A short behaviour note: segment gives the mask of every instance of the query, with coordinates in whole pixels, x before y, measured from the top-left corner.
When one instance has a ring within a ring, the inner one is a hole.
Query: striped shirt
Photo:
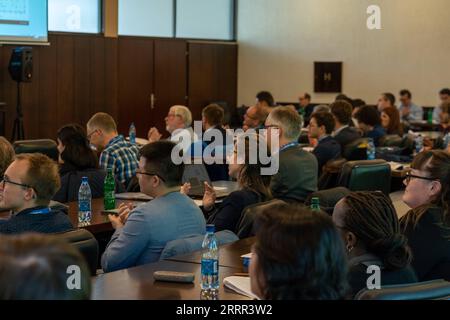
[[[139,148],[125,140],[121,134],[110,140],[110,141],[100,155],[100,168],[105,169],[112,168],[116,178],[126,186],[130,180],[135,174],[138,167]]]

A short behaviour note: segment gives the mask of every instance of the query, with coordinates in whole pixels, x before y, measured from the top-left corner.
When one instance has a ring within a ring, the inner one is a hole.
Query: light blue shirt
[[[402,120],[413,121],[419,121],[423,119],[423,112],[422,108],[412,103],[411,102],[410,108],[410,112],[408,116],[406,117],[402,116],[402,110],[407,107],[402,104],[399,105],[398,109]]]
[[[177,239],[184,238],[191,235],[200,235],[205,234],[206,230],[205,220],[202,212],[192,199],[178,192],[173,192],[157,198],[139,206],[132,211],[129,216],[125,225],[121,228],[116,230],[107,246],[101,260],[102,267],[105,272],[109,272],[122,269],[158,261],[163,250],[167,242]]]

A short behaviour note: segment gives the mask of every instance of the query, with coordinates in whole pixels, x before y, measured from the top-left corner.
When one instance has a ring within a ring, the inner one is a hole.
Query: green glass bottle
[[[311,210],[315,211],[319,211],[321,210],[320,207],[320,202],[318,197],[313,197],[311,200],[311,207],[310,205]]]
[[[116,204],[115,203],[115,181],[112,169],[108,167],[107,172],[107,174],[104,181],[104,209],[107,210],[115,209]]]
[[[432,109],[428,111],[428,124],[431,124],[429,125],[433,124],[433,111]]]

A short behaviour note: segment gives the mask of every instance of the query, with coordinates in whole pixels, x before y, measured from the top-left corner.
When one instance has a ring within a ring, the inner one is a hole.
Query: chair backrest
[[[359,161],[350,161],[344,164],[338,181],[338,185],[349,189],[352,191],[381,191],[387,195],[390,193],[391,179],[391,169],[389,164],[384,160],[363,160]]]
[[[19,140],[14,142],[13,145],[16,154],[27,153],[41,153],[58,162],[58,155],[57,145],[55,141],[50,139],[39,139],[37,140]]]
[[[201,250],[204,237],[204,235],[193,235],[183,238],[170,241],[166,244],[160,256],[160,260],[169,258],[175,256],[187,254],[196,251]],[[228,230],[224,230],[215,233],[216,237],[218,241],[218,245],[222,245],[233,242],[240,239],[232,232]]]
[[[394,285],[384,286],[379,289],[372,290],[364,289],[359,292],[355,297],[356,300],[450,300],[450,283],[442,279],[401,285]]]
[[[394,134],[390,135],[386,135],[380,138],[380,140],[379,145],[385,147],[399,147],[401,146],[403,142],[403,138],[401,136]]]
[[[348,144],[344,147],[343,153],[343,157],[348,160],[351,161],[359,160],[363,160],[367,159],[367,149],[368,139],[366,138],[360,138]]]
[[[90,269],[92,275],[95,275],[97,270],[99,249],[98,243],[96,239],[90,232],[85,229],[78,229],[74,230],[55,234],[58,238],[64,239],[72,245],[77,248],[84,257]]]
[[[321,209],[331,215],[332,215],[335,206],[340,200],[348,195],[351,191],[344,187],[331,188],[333,189],[321,190],[313,193],[308,196],[305,202],[307,206],[311,205],[311,199],[314,197],[318,197],[319,199]]]
[[[285,203],[285,201],[278,199],[273,199],[265,202],[261,202],[247,206],[243,211],[241,215],[240,219],[237,225],[236,233],[240,240],[241,239],[247,238],[255,235],[255,231],[253,225],[257,214],[273,205],[279,204],[281,203]]]

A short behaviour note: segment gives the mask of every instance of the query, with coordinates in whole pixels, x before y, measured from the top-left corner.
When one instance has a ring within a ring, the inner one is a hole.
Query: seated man
[[[325,112],[317,112],[312,114],[309,125],[309,133],[311,138],[318,139],[318,145],[314,148],[313,153],[316,157],[318,161],[318,175],[320,175],[322,171],[322,167],[330,160],[338,158],[341,154],[341,147],[337,140],[330,136],[335,125],[333,117],[331,113]]]
[[[9,234],[14,234],[26,232],[52,233],[63,232],[74,229],[68,217],[64,212],[57,210],[53,210],[49,208],[50,201],[56,192],[60,187],[60,180],[57,164],[52,160],[46,156],[38,153],[32,154],[19,154],[6,170],[4,175],[0,184],[0,207],[8,208],[12,210],[12,216],[7,220],[0,223],[0,233]]]
[[[95,146],[101,152],[99,161],[101,169],[107,170],[108,168],[112,169],[116,178],[126,187],[135,174],[138,164],[138,157],[139,151],[138,147],[125,140],[123,136],[118,134],[116,124],[113,118],[109,115],[105,113],[97,113],[87,122],[87,136],[91,144]]]
[[[423,114],[423,110],[412,102],[412,95],[410,91],[406,89],[400,91],[400,99],[401,103],[398,108],[399,112],[400,112],[401,120],[410,122],[411,121],[418,121],[422,120]]]
[[[273,157],[279,157],[279,168],[278,173],[273,176],[271,182],[271,188],[274,198],[285,200],[304,202],[307,196],[311,193],[317,191],[318,169],[318,163],[316,157],[310,153],[303,150],[297,143],[302,126],[302,120],[300,115],[295,111],[289,107],[276,107],[269,115],[266,121],[265,125],[267,129],[267,141]],[[279,134],[279,153],[272,149],[272,130],[277,130]]]
[[[304,122],[304,126],[306,127],[309,123],[310,118],[314,110],[314,106],[311,103],[311,95],[307,93],[303,93],[299,98],[299,103],[300,109],[299,107],[298,112],[302,115]]]
[[[0,263],[1,267],[0,278],[0,300],[89,300],[91,291],[91,274],[83,257],[77,249],[65,241],[52,236],[35,234],[26,234],[18,236],[0,236]]]
[[[168,141],[158,141],[144,146],[141,150],[141,155],[137,174],[141,191],[154,199],[130,211],[126,206],[120,206],[121,214],[117,216],[109,216],[113,227],[115,231],[102,257],[102,268],[107,272],[158,261],[167,242],[195,234],[204,234],[206,226],[204,216],[198,206],[187,196],[179,192],[180,188],[184,165],[175,165],[172,161],[171,156],[175,143]]]
[[[171,135],[169,139],[173,142],[178,143],[182,141],[190,141],[191,143],[186,144],[183,150],[186,154],[193,143],[199,142],[199,138],[192,128],[192,113],[187,107],[179,105],[175,105],[170,108],[167,116],[165,119],[166,125],[166,129]],[[152,127],[148,132],[148,140],[151,142],[159,141],[163,135],[159,133],[158,128]]]
[[[330,105],[331,111],[335,121],[335,126],[333,136],[341,145],[341,151],[343,151],[346,145],[360,138],[361,136],[357,129],[349,125],[352,123],[352,105],[346,101],[342,100],[338,100]]]
[[[244,116],[243,129],[245,132],[249,129],[257,129],[255,130],[261,129],[264,127],[264,123],[269,113],[267,108],[261,108],[257,106],[252,106],[247,109],[247,110]]]
[[[377,108],[379,113],[380,113],[385,109],[390,107],[394,107],[395,109],[395,103],[396,99],[394,95],[391,93],[384,93],[382,94],[381,94],[378,100],[378,103]]]
[[[434,108],[433,113],[433,120],[437,122],[441,122],[441,114],[443,110],[442,106],[446,105],[444,104],[450,103],[450,89],[448,88],[443,88],[439,93],[439,95],[441,102],[440,106]]]
[[[373,139],[376,147],[378,147],[380,138],[386,135],[386,131],[381,125],[381,119],[379,114],[377,110],[370,106],[364,106],[356,113],[355,117],[358,123],[358,128],[364,132],[364,136]]]

